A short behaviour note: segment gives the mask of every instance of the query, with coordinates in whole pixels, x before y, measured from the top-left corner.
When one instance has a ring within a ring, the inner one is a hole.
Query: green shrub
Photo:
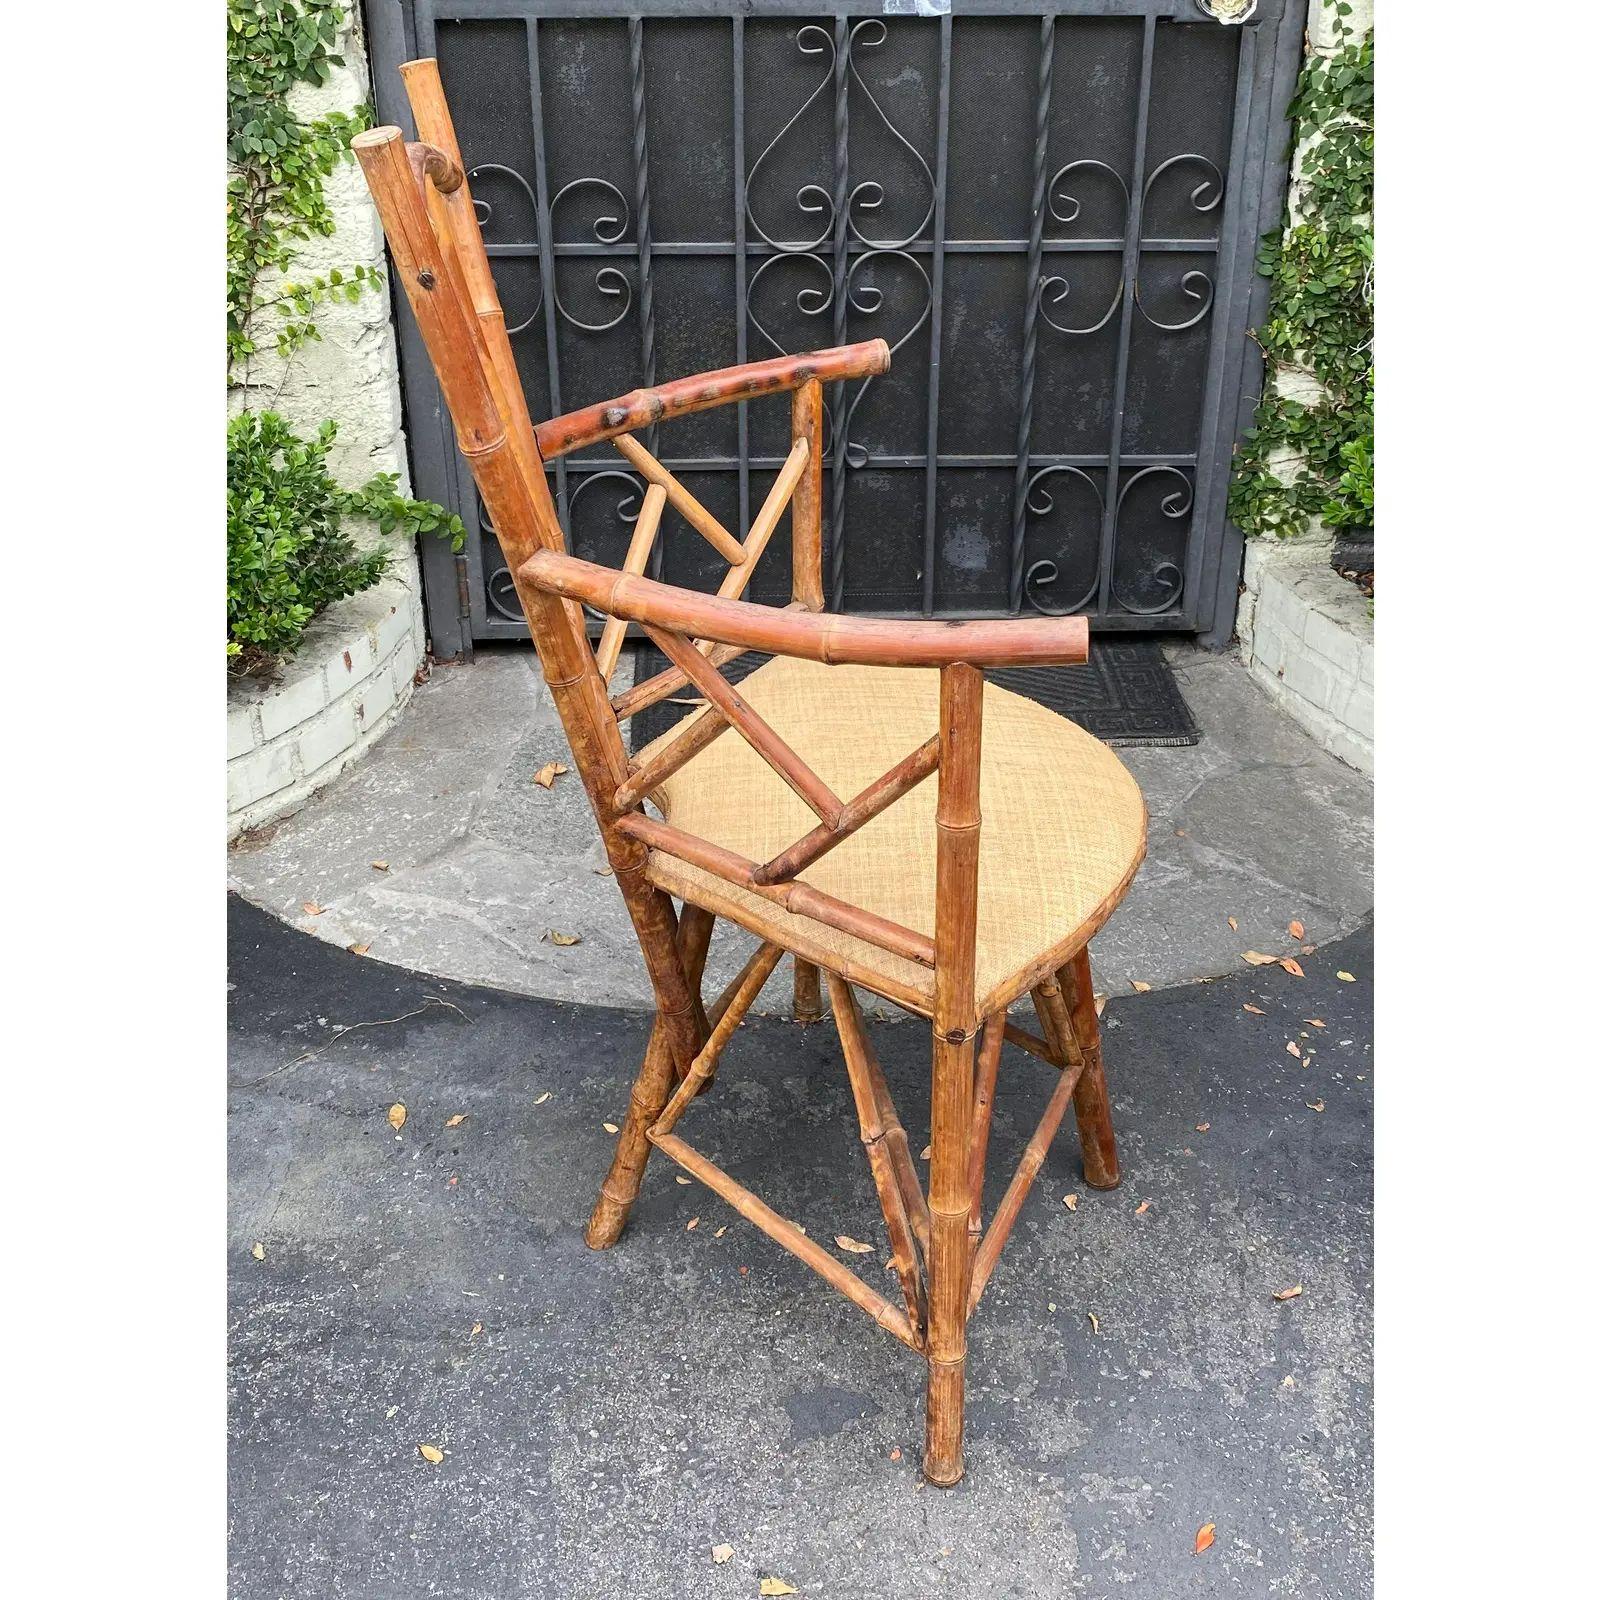
[[[390,551],[359,552],[342,525],[346,516],[372,517],[384,532],[443,532],[460,542],[461,522],[440,506],[404,499],[392,474],[376,475],[357,491],[342,490],[327,471],[326,458],[337,432],[337,423],[324,421],[313,440],[301,439],[276,412],[245,412],[229,421],[227,451],[228,571],[228,658],[237,671],[257,670],[296,648],[309,622],[326,606],[377,583],[388,566]]]

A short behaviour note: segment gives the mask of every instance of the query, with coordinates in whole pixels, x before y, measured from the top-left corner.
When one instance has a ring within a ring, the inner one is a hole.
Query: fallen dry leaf
[[[395,1103],[388,1110],[387,1119],[392,1128],[398,1133],[403,1127],[407,1118],[407,1108],[401,1103]]]
[[[422,1457],[432,1464],[440,1464],[444,1458],[443,1452],[431,1444],[421,1443],[417,1448]]]
[[[1091,1324],[1092,1332],[1098,1336],[1099,1331],[1099,1321],[1097,1315],[1089,1310],[1086,1314]]]
[[[1305,974],[1299,963],[1290,957],[1280,958],[1279,965],[1293,976],[1303,978]]]
[[[680,1174],[675,1176],[675,1182],[679,1185],[688,1186],[693,1180],[688,1177]]]
[[[533,783],[548,790],[553,786],[556,777],[567,772],[571,769],[566,765],[557,761],[552,761],[545,764],[533,777]]]
[[[1238,920],[1231,916],[1227,918],[1228,924],[1231,930],[1237,932],[1238,930]]]
[[[849,1236],[843,1234],[835,1236],[835,1243],[842,1250],[855,1254],[870,1254],[875,1252],[875,1246],[854,1239]]]
[[[602,1123],[603,1129],[609,1133],[614,1135],[619,1132],[618,1125],[608,1121]]]
[[[711,1553],[712,1559],[715,1564],[722,1564],[731,1559],[734,1553],[734,1547],[728,1544],[720,1544],[713,1547]]]
[[[726,1233],[728,1225],[722,1225],[715,1230],[713,1237],[720,1238]]]
[[[318,916],[322,914],[323,908],[317,903],[313,901],[308,901],[303,903],[303,908],[304,913],[310,916]]]
[[[1302,941],[1305,937],[1305,929],[1303,924],[1297,919],[1290,921],[1287,925],[1287,930],[1292,938]]]
[[[1286,1051],[1295,1057],[1303,1059],[1301,1049],[1296,1041],[1291,1040],[1286,1043]]]
[[[1325,1112],[1325,1101],[1320,1099],[1315,1102],[1306,1102],[1307,1107],[1315,1112],[1320,1113]]]
[[[1303,1292],[1303,1287],[1300,1283],[1272,1294],[1274,1299],[1281,1302],[1300,1297]]]
[[[1153,986],[1147,982],[1136,980],[1131,980],[1131,986],[1134,991],[1140,993],[1149,992]]]
[[[251,1253],[254,1258],[259,1261],[265,1259],[266,1252],[263,1242],[257,1241],[252,1246]]]
[[[694,1230],[698,1227],[700,1220],[699,1216],[697,1215],[690,1219],[686,1225],[686,1231]]]
[[[1143,1215],[1149,1210],[1151,1203],[1147,1198],[1139,1204],[1135,1210],[1135,1215]]]
[[[454,1128],[460,1126],[467,1118],[467,1114],[461,1113],[457,1113],[450,1117],[445,1124],[446,1128]]]
[[[1263,1016],[1267,1014],[1265,1010],[1250,1003],[1245,1003],[1243,1009],[1245,1012],[1260,1016]]]
[[[1215,1537],[1215,1523],[1207,1523],[1200,1528],[1195,1536],[1194,1551],[1196,1555],[1202,1553],[1213,1544]]]
[[[390,870],[389,863],[385,860],[375,860],[370,863],[372,869],[382,872],[387,872]]]
[[[1210,1130],[1211,1124],[1207,1121],[1195,1125],[1197,1132],[1205,1133]]]
[[[931,1145],[924,1147],[920,1154],[920,1159],[925,1161],[931,1159]]]
[[[547,931],[545,937],[556,946],[565,947],[573,946],[582,942],[582,935],[570,934],[551,929]]]
[[[1320,1029],[1325,1028],[1326,1024],[1322,1019],[1314,1018],[1301,1019],[1311,1026]]]
[[[759,1586],[759,1595],[764,1596],[782,1596],[795,1594],[799,1591],[780,1578],[773,1576],[762,1577]]]
[[[1079,1197],[1076,1192],[1070,1193],[1063,1197],[1063,1205],[1070,1211],[1075,1211],[1078,1205]]]
[[[483,1331],[483,1325],[479,1322],[475,1322],[470,1331],[469,1337],[475,1337]]]
[[[1292,1374],[1286,1374],[1281,1383],[1280,1387],[1290,1389],[1295,1388],[1295,1380]]]
[[[1251,949],[1242,953],[1242,958],[1251,965],[1258,966],[1276,964],[1277,958]]]
[[[1353,982],[1357,981],[1354,975],[1344,970],[1340,970],[1336,972],[1336,978],[1342,981],[1354,983]]]
[[[552,1091],[544,1091],[534,1100],[533,1105],[538,1106],[548,1101],[552,1096]]]
[[[358,956],[365,956],[371,949],[370,943],[355,943],[346,947],[349,952]]]
[[[1097,993],[1093,995],[1096,1015],[1098,1017],[1102,1015],[1108,1000],[1108,995],[1104,993]]]
[[[899,1461],[902,1457],[902,1451],[900,1447],[896,1445],[889,1454],[890,1461]]]

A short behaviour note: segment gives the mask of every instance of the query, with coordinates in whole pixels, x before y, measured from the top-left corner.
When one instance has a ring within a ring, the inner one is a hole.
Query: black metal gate
[[[831,392],[825,465],[826,569],[834,609],[924,617],[1087,612],[1099,629],[1192,631],[1222,642],[1232,630],[1241,545],[1224,517],[1229,457],[1256,387],[1246,328],[1259,307],[1253,248],[1281,206],[1286,103],[1298,64],[1305,0],[1084,0],[1058,5],[903,0],[799,6],[779,0],[638,0],[623,13],[577,0],[367,0],[379,116],[410,127],[395,66],[412,55],[437,55],[534,415],[546,416],[659,380],[773,354],[884,336],[895,350],[890,374]],[[476,533],[459,559],[433,540],[423,550],[430,630],[439,655],[527,634],[509,579],[454,445],[416,330],[402,319],[406,411],[418,493],[456,506]],[[649,444],[718,517],[744,527],[787,449],[787,409],[754,405],[690,416]],[[605,446],[554,465],[555,486],[576,552],[619,565],[643,488]],[[722,570],[701,540],[681,538],[656,547],[669,581],[712,588]],[[778,555],[755,581],[752,599],[787,599],[787,561]]]

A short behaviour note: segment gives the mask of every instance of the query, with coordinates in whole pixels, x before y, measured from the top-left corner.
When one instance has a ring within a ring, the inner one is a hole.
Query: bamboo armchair
[[[510,570],[653,984],[657,1019],[585,1238],[596,1249],[617,1242],[654,1148],[686,1169],[928,1362],[924,1474],[945,1486],[961,1478],[966,1327],[1068,1106],[1074,1108],[1088,1186],[1114,1189],[1119,1173],[1086,945],[1123,897],[1144,854],[1145,810],[1136,786],[1110,751],[1066,720],[983,682],[985,667],[1086,661],[1087,622],[1076,616],[951,623],[830,616],[822,613],[822,385],[886,371],[890,353],[882,340],[746,364],[636,392],[534,425],[527,410],[434,62],[402,67],[422,144],[380,127],[354,140],[404,287]],[[872,1177],[883,1211],[901,1303],[894,1303],[677,1136],[676,1125],[712,1078],[722,1051],[786,951],[793,956],[796,1016],[816,1020],[824,973]],[[785,392],[792,397],[792,448],[748,533],[737,539],[637,442],[637,430],[704,408]],[[543,464],[608,439],[648,484],[622,571],[568,556]],[[926,1195],[852,989],[859,985],[932,1022],[931,1161]],[[1008,1039],[1059,1073],[1045,1113],[990,1221],[983,1220],[984,1169],[1001,1046]],[[730,563],[717,597],[687,592],[642,576],[669,504]],[[717,917],[754,931],[762,943],[720,999],[704,1005],[699,982]],[[740,599],[786,508],[792,513],[793,603],[779,610]],[[619,724],[688,685],[707,703],[629,761]],[[608,687],[628,624],[639,626],[669,658],[668,670],[614,695]],[[718,668],[752,649],[774,655],[736,690]],[[1008,1006],[1031,993],[1040,1033],[1008,1021]],[[596,649],[588,644],[583,605],[608,618]]]

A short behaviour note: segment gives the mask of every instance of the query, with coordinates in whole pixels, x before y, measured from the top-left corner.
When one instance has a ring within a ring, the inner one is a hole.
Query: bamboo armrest
[[[828,382],[884,373],[890,366],[890,350],[885,340],[876,339],[851,345],[754,362],[687,377],[631,393],[552,418],[535,426],[535,433],[541,457],[548,462],[580,448],[692,412],[775,393],[794,390],[811,381]]]
[[[522,565],[517,576],[541,590],[582,602],[603,613],[670,632],[764,652],[832,664],[937,667],[963,662],[975,666],[1081,664],[1088,659],[1088,623],[1082,616],[1038,617],[960,622],[875,619],[769,607],[690,591],[543,549]]]

